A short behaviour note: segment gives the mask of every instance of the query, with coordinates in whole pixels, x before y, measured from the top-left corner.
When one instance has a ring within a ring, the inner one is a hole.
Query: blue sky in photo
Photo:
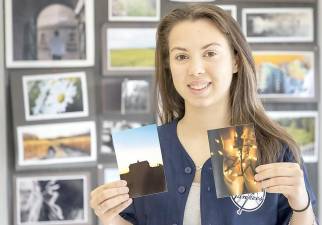
[[[157,164],[163,164],[162,157],[158,135],[157,130],[157,126],[154,124],[138,128],[130,129],[116,132],[112,132],[113,143],[115,150],[117,161],[118,166],[120,173],[124,173],[128,171],[129,165],[138,161],[148,161],[151,166],[157,166]]]
[[[107,31],[107,40],[108,48],[111,49],[117,49],[138,48],[155,48],[156,36],[156,29],[154,28],[109,28]]]

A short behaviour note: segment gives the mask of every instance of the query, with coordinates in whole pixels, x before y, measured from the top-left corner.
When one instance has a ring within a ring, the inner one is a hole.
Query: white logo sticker
[[[258,210],[261,207],[265,200],[266,196],[266,192],[265,191],[263,192],[253,193],[240,195],[236,196],[232,196],[231,199],[236,206],[238,207],[237,214],[240,215],[241,215],[243,211],[250,212]]]

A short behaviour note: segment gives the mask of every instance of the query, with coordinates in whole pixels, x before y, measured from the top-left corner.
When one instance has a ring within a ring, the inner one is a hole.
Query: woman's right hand
[[[90,197],[90,205],[92,209],[93,209],[95,213],[104,224],[110,224],[119,214],[121,212],[129,206],[132,202],[132,200],[129,196],[129,189],[125,180],[120,180],[113,182],[104,184],[98,187],[91,192]]]

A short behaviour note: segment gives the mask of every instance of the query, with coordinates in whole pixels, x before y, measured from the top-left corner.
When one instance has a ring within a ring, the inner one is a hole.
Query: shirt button
[[[210,186],[208,186],[207,189],[208,192],[212,191],[211,190]]]
[[[179,193],[183,194],[185,192],[186,188],[183,186],[179,186],[177,190],[178,190]]]
[[[185,167],[185,170],[184,170],[186,174],[190,174],[192,170],[191,167]]]

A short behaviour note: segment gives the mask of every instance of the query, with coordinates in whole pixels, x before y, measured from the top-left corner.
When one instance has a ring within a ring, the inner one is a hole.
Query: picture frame
[[[232,17],[237,21],[238,21],[237,16],[237,7],[236,5],[232,5],[228,4],[230,5],[226,4],[228,5],[224,4],[224,5],[219,4],[216,6],[218,6],[228,12],[229,12]]]
[[[318,113],[317,111],[270,111],[267,112],[268,116],[283,127],[292,136],[299,146],[301,151],[304,162],[309,163],[314,163],[318,161],[319,139]]]
[[[70,165],[72,164],[96,161],[97,155],[96,126],[94,121],[81,121],[77,122],[62,123],[46,124],[42,124],[26,126],[17,126],[17,165],[19,168],[24,167],[54,166],[66,164]]]
[[[126,74],[131,75],[152,75],[154,70],[154,59],[156,30],[153,26],[140,28],[134,27],[121,28],[112,27],[105,25],[103,28],[103,64],[103,75],[122,75]]]
[[[25,112],[26,121],[59,119],[77,117],[85,117],[89,115],[88,102],[88,94],[86,74],[85,72],[73,72],[69,73],[46,74],[40,75],[30,75],[22,77]]]
[[[151,109],[150,96],[150,85],[148,81],[146,80],[136,80],[124,79],[122,83],[122,92],[121,109],[121,113],[124,114],[145,114],[149,113]]]
[[[298,8],[289,8],[246,8],[242,9],[242,29],[246,37],[248,42],[257,43],[274,43],[278,42],[282,43],[297,42],[314,42],[314,29],[313,8],[308,7]]]
[[[8,68],[48,68],[59,67],[63,68],[70,67],[86,67],[94,65],[94,2],[90,0],[79,1],[77,0],[63,0],[59,2],[45,2],[41,0],[26,0],[22,2],[18,0],[5,1],[6,56],[6,64]]]
[[[253,56],[255,63],[258,80],[258,91],[262,99],[287,100],[293,99],[295,101],[306,100],[313,100],[316,98],[315,89],[315,55],[313,51],[253,51]]]
[[[127,0],[123,1],[117,0],[109,0],[108,3],[108,15],[109,21],[145,21],[143,22],[150,21],[159,21],[160,19],[160,1],[162,0],[155,0],[151,1],[147,0]]]
[[[91,187],[90,173],[86,172],[76,172],[54,173],[40,173],[28,175],[15,175],[14,180],[14,225],[21,225],[29,224],[38,225],[64,225],[69,224],[88,225],[92,224],[92,211],[89,209],[88,198]]]

